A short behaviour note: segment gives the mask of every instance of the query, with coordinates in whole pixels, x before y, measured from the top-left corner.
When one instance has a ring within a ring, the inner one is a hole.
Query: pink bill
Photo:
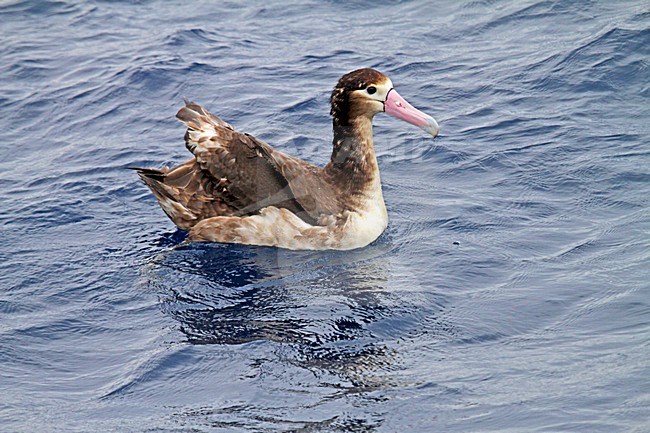
[[[405,121],[419,127],[435,137],[438,133],[440,128],[435,119],[415,108],[399,95],[397,91],[393,89],[391,89],[388,94],[384,106],[384,111],[388,114],[392,116]]]

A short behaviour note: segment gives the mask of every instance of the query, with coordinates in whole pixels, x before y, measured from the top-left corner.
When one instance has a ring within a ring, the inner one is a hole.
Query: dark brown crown
[[[331,114],[334,120],[334,124],[340,126],[347,126],[349,122],[349,113],[350,107],[349,94],[351,91],[364,89],[371,84],[381,83],[386,79],[385,75],[373,69],[367,68],[363,68],[348,73],[341,77],[338,82],[331,95]]]

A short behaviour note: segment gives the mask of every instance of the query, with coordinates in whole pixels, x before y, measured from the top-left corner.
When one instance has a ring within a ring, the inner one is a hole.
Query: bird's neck
[[[348,125],[340,125],[335,118],[333,126],[333,150],[331,158],[325,169],[330,174],[343,177],[350,189],[360,189],[377,178],[379,173],[377,161],[374,150],[373,141],[372,118],[365,116],[358,116],[349,120]]]

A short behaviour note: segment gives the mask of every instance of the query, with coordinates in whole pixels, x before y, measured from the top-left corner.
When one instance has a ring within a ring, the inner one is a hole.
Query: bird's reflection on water
[[[285,344],[294,348],[291,362],[305,368],[326,370],[330,373],[341,375],[363,387],[362,373],[390,365],[393,353],[368,330],[371,325],[391,314],[386,289],[390,273],[390,245],[378,243],[359,251],[337,252],[306,252],[282,250],[274,248],[211,244],[194,244],[179,246],[158,258],[148,271],[151,282],[161,294],[163,311],[178,321],[180,329],[189,343],[204,345],[208,344],[237,345],[261,340]]]
[[[176,322],[181,341],[192,346],[201,346],[196,353],[215,355],[226,363],[214,365],[208,380],[238,391],[226,402],[220,401],[200,407],[184,407],[178,414],[178,419],[209,420],[210,425],[257,426],[263,420],[273,426],[301,426],[307,430],[372,432],[385,421],[383,417],[393,389],[414,385],[400,373],[409,355],[403,350],[416,344],[424,334],[432,342],[432,335],[449,333],[440,316],[440,294],[431,288],[431,281],[421,281],[411,269],[423,255],[407,256],[389,231],[377,242],[363,249],[343,252],[290,251],[273,248],[218,244],[183,244],[181,234],[168,235],[160,240],[160,247],[169,249],[147,265],[144,277],[147,284],[159,294],[162,311]],[[360,415],[349,409],[366,406],[369,413]],[[282,414],[270,419],[269,412]]]

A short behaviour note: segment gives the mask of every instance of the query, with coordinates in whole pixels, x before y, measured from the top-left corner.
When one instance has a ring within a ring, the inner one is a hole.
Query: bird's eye
[[[369,94],[373,95],[372,94],[376,93],[377,90],[375,86],[369,86],[369,88],[368,86],[366,90],[368,93]]]

